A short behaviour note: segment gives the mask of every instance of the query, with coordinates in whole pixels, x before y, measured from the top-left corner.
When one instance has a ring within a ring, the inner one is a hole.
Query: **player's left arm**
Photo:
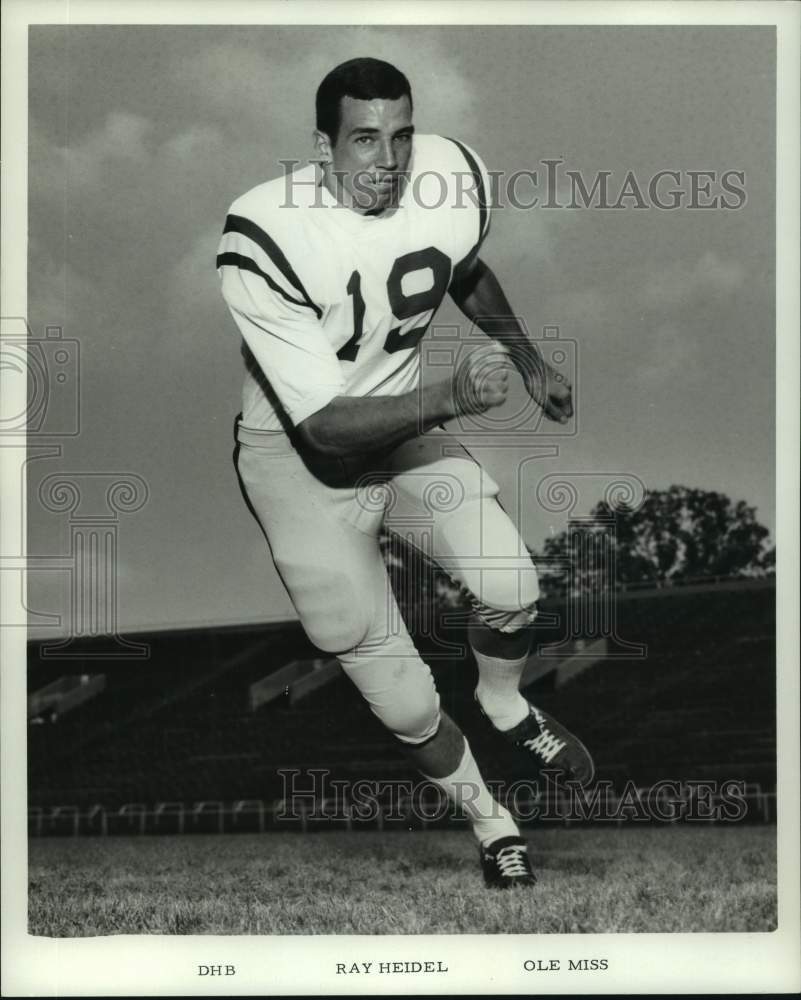
[[[479,257],[475,257],[457,267],[449,291],[452,299],[465,315],[485,333],[506,347],[513,362],[520,373],[529,394],[543,409],[547,417],[564,424],[573,414],[571,383],[544,360],[538,348],[531,340],[515,315],[495,274]]]

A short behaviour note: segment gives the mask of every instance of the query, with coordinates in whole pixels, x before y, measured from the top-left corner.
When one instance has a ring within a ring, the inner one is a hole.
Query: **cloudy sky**
[[[523,447],[486,460],[532,545],[565,526],[532,499],[538,477],[558,471],[630,472],[655,489],[675,483],[722,491],[757,507],[760,521],[774,528],[774,32],[765,28],[349,28],[35,27],[30,32],[29,319],[35,332],[54,324],[80,343],[81,434],[64,445],[62,459],[42,461],[33,481],[56,470],[135,473],[147,481],[150,496],[143,510],[121,518],[119,532],[119,617],[122,628],[293,617],[258,530],[241,501],[231,462],[233,419],[239,408],[241,374],[238,336],[219,294],[213,259],[227,207],[242,191],[281,173],[278,160],[310,156],[314,90],[329,68],[355,55],[373,55],[397,63],[412,81],[417,130],[455,136],[477,148],[492,171],[538,170],[551,157],[587,178],[608,170],[615,193],[629,170],[644,184],[659,171],[692,171],[744,171],[747,200],[739,210],[633,208],[622,210],[497,210],[484,256],[501,278],[513,304],[534,331],[551,324],[577,343],[579,434],[561,442],[558,456],[527,467],[522,504],[516,504]],[[64,516],[43,512],[33,500],[30,511],[31,553],[65,553],[69,534]],[[34,610],[64,613],[63,574],[31,573],[29,602]],[[437,321],[455,322],[459,314],[444,307]]]

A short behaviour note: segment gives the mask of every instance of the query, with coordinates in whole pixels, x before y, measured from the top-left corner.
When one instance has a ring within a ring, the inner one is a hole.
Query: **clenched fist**
[[[508,377],[511,364],[508,351],[501,344],[493,343],[474,350],[460,364],[454,375],[453,383],[455,400],[458,413],[465,414],[482,413],[503,403],[508,395]]]
[[[573,416],[572,386],[568,379],[553,367],[542,359],[538,357],[537,364],[524,374],[523,380],[530,397],[541,406],[546,416],[551,420],[566,424],[569,418]]]

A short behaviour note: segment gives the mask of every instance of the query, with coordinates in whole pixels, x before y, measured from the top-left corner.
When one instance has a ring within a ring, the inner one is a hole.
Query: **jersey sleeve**
[[[264,249],[254,244],[250,236],[230,228],[230,215],[217,258],[223,296],[247,345],[293,423],[298,424],[344,392],[344,377],[338,360],[320,322],[320,312],[299,284],[300,291],[286,279],[285,268],[275,265],[276,255],[271,252],[266,260]]]
[[[457,267],[468,266],[476,258],[489,232],[491,220],[491,189],[489,173],[483,161],[475,151],[460,141],[451,139],[459,151],[470,176],[470,182],[464,189],[464,195],[469,201],[472,218],[471,243],[469,251],[458,263]]]

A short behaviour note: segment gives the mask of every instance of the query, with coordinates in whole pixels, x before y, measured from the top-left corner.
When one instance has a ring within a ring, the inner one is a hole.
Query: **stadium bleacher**
[[[249,686],[294,659],[319,656],[295,623],[281,626],[150,635],[151,659],[136,663],[91,661],[62,671],[105,675],[104,690],[53,722],[42,720],[29,727],[29,804],[35,810],[66,804],[115,810],[126,803],[223,802],[272,799],[284,792],[280,770],[325,768],[336,778],[413,776],[397,748],[345,677],[339,676],[293,703],[283,695],[252,711]],[[617,607],[618,632],[624,639],[646,645],[647,655],[639,659],[605,659],[559,686],[547,674],[526,690],[527,695],[579,733],[595,754],[600,777],[620,782],[706,778],[747,780],[768,788],[775,784],[775,590],[744,584],[657,597],[623,596]],[[453,656],[432,662],[445,708],[463,725],[489,778],[520,777],[521,762],[481,721],[472,702],[475,665]],[[29,691],[33,693],[59,676],[59,663],[40,658],[34,642],[29,655]],[[567,619],[563,604],[549,602],[552,624],[537,630],[540,648],[561,641]],[[447,634],[455,643],[464,643],[464,633],[454,626]],[[415,637],[424,654],[431,638]]]

